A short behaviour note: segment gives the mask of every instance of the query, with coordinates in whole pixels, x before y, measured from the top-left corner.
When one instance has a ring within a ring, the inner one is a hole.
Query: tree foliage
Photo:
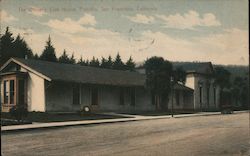
[[[6,62],[6,61],[12,57],[24,58],[26,57],[31,58],[33,57],[33,53],[32,51],[28,46],[25,40],[19,35],[15,38],[11,35],[14,35],[9,31],[9,27],[7,27],[5,32],[2,36],[1,34],[0,43],[0,65],[1,65]]]
[[[171,90],[171,83],[172,69],[172,65],[169,61],[165,60],[161,57],[157,57],[155,56],[146,60],[145,64],[144,64],[146,71],[146,85],[147,87],[152,93],[154,95],[159,99],[161,97],[168,97],[168,94]],[[166,108],[167,106],[167,101],[163,104],[164,103],[160,103],[161,107]],[[157,105],[159,105],[159,100],[157,100]]]
[[[55,49],[52,44],[51,41],[51,39],[49,35],[48,41],[46,43],[45,49],[43,51],[40,57],[41,60],[49,61],[53,62],[57,62],[57,58],[55,53]]]
[[[119,52],[116,56],[116,57],[113,63],[113,69],[120,70],[126,70],[124,63],[123,63],[119,54]]]
[[[131,55],[130,57],[126,63],[126,69],[130,71],[134,71],[135,69],[135,63],[132,58]]]
[[[109,54],[109,57],[107,59],[103,57],[102,58],[100,67],[103,68],[112,69],[113,67],[113,63],[112,58]]]
[[[180,82],[184,85],[186,81],[186,74],[185,69],[184,71],[182,67],[178,67],[177,69],[173,71],[173,75],[175,83],[176,82]]]
[[[249,80],[248,76],[246,77],[235,77],[232,83],[231,91],[233,96],[232,99],[233,97],[233,102],[234,106],[240,107],[246,109],[247,109],[247,107],[249,103],[249,99],[248,95],[249,91]]]
[[[215,78],[215,83],[221,87],[222,89],[227,88],[231,87],[230,86],[230,79],[231,73],[229,71],[222,67],[216,67],[215,70],[214,74]]]
[[[100,65],[100,63],[98,59],[94,57],[93,57],[89,64],[89,66],[95,67],[99,67]]]
[[[58,59],[59,62],[62,63],[68,63],[69,64],[70,63],[70,59],[65,49],[64,49],[63,53]]]
[[[77,63],[78,64],[84,66],[88,66],[89,65],[89,61],[87,60],[83,60],[82,55],[81,57]]]
[[[22,58],[29,57],[27,58],[32,58],[33,56],[33,54],[31,50],[28,46],[25,40],[18,34],[18,35],[14,41],[13,44],[13,50],[14,54],[12,55],[15,57]]]
[[[76,62],[74,55],[74,53],[72,53],[72,54],[69,61],[70,64],[75,64]]]
[[[33,58],[34,59],[38,60],[39,58],[38,54],[35,54]]]
[[[108,68],[108,63],[107,65],[108,60],[103,57],[102,56],[100,67],[103,68]]]
[[[107,68],[111,69],[112,67],[113,69],[113,64],[112,57],[109,55],[107,62]]]

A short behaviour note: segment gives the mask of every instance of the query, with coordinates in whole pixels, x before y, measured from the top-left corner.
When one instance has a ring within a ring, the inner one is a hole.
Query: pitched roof
[[[30,68],[47,77],[53,81],[53,80],[58,81],[64,81],[80,83],[95,84],[111,85],[132,86],[143,86],[145,81],[145,76],[136,72],[124,71],[114,70],[108,69],[104,69],[93,67],[77,65],[65,64],[61,63],[57,63],[45,61],[29,59],[14,58],[16,61]]]
[[[50,81],[61,81],[91,84],[113,85],[120,86],[144,86],[146,81],[146,74],[141,74],[137,72],[124,71],[108,69],[93,67],[77,65],[68,64],[51,62],[38,60],[29,59],[15,58],[11,58],[5,65],[1,67],[1,72],[3,72],[3,69],[12,61],[18,64],[40,76]],[[181,84],[175,84],[174,88],[180,90],[187,90],[192,91],[192,89],[185,86]]]
[[[181,90],[194,91],[193,89],[179,83],[177,83],[174,85],[174,89],[177,90]]]
[[[208,74],[212,74],[213,72],[213,67],[211,62],[195,62],[191,63],[189,62],[187,63],[183,62],[185,63],[175,64],[174,67],[175,69],[179,67],[180,67],[188,73],[193,73]]]

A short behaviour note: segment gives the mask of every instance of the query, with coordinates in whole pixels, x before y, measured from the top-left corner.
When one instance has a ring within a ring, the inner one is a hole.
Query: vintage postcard
[[[81,156],[184,156],[188,155],[199,156],[226,156],[235,155],[250,156],[249,117],[249,0],[66,0],[0,0],[0,24],[1,28],[0,41],[0,85],[1,117],[1,155],[6,156],[50,155]]]

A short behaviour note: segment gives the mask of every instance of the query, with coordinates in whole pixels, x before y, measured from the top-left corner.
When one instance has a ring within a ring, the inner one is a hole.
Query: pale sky
[[[49,35],[56,50],[56,55],[60,56],[65,48],[69,54],[73,53],[78,58],[82,57],[90,59],[94,56],[98,58],[105,57],[109,55],[114,57],[118,51],[125,62],[131,55],[136,62],[144,61],[147,57],[156,56],[161,56],[170,61],[211,61],[215,64],[225,64],[248,65],[248,51],[249,47],[248,42],[248,0],[128,0],[124,1],[120,0],[28,0],[1,0],[1,34],[5,31],[6,26],[10,26],[10,30],[15,36],[19,33],[23,36],[34,53],[41,54]]]

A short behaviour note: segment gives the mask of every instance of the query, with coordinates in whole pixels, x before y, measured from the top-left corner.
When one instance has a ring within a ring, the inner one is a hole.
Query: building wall
[[[27,107],[28,111],[35,111],[44,112],[45,110],[45,104],[44,85],[44,79],[29,71],[21,67],[22,68],[16,68],[21,66],[15,64],[11,64],[8,68],[6,72],[12,71],[16,72],[15,71],[27,72],[28,73],[27,80],[26,85],[27,83],[27,93],[25,96],[27,103]],[[17,86],[15,86],[15,94],[17,94],[17,90],[18,92]],[[3,95],[0,96],[3,97]],[[18,96],[17,97],[18,99]]]
[[[195,78],[193,74],[189,74],[191,75],[187,75],[186,80],[186,81],[185,85],[189,87],[190,88],[195,89]]]
[[[193,92],[189,91],[181,90],[175,90],[173,94],[173,98],[171,93],[169,96],[168,109],[171,110],[172,106],[172,97],[173,99],[173,108],[176,110],[194,110],[193,96]],[[179,92],[179,104],[177,104],[177,92]]]
[[[45,80],[42,78],[30,72],[28,72],[27,87],[27,99],[28,111],[35,111],[44,112],[45,110],[45,95],[44,86]]]
[[[135,105],[131,105],[131,96],[128,88],[123,88],[124,92],[124,104],[120,104],[120,93],[121,87],[111,86],[94,86],[98,88],[98,101],[99,101],[98,105],[92,105],[91,92],[93,87],[89,85],[77,84],[81,86],[80,93],[80,105],[73,105],[73,88],[71,83],[62,83],[64,82],[50,83],[46,82],[46,111],[77,111],[81,110],[84,106],[88,106],[94,111],[109,111],[122,112],[145,111],[152,111],[156,108],[151,102],[151,97],[148,91],[142,88],[136,88],[135,93],[136,100],[135,101]]]
[[[150,93],[143,88],[141,87],[136,87],[135,92],[135,105],[132,105],[130,88],[124,87],[126,88],[111,86],[102,86],[98,88],[99,98],[99,105],[97,106],[97,110],[102,111],[107,111],[124,112],[143,111],[152,111],[156,108],[154,106],[153,104],[152,106]],[[121,89],[123,89],[124,97],[124,102],[125,103],[121,104],[120,99],[120,95]]]
[[[194,108],[197,110],[215,110],[219,108],[219,87],[215,85],[214,80],[214,78],[213,78],[208,75],[194,74],[189,74],[187,77],[187,83],[186,85],[191,88],[194,89]],[[201,88],[201,96],[200,93],[200,86]]]
[[[156,106],[152,104],[151,93],[147,90],[141,87],[142,88],[137,88],[136,91],[136,99],[135,110],[140,111],[138,110],[147,111],[154,111],[156,108]]]
[[[80,110],[80,105],[73,105],[73,87],[71,83],[57,82],[46,82],[45,88],[46,96],[46,111],[63,111],[61,112],[68,111],[76,111]]]

